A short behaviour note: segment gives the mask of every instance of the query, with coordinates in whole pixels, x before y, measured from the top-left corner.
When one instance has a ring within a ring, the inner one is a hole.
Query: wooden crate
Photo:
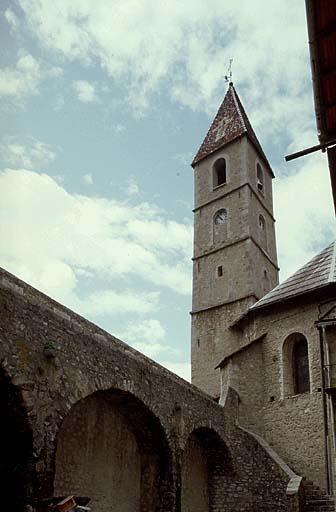
[[[56,505],[56,507],[57,511],[62,512],[66,512],[70,511],[75,508],[76,504],[76,503],[73,496],[68,496],[68,497],[64,499]]]

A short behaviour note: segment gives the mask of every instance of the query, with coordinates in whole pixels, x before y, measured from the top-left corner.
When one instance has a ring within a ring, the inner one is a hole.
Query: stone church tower
[[[219,371],[215,369],[227,352],[236,348],[236,341],[230,327],[247,309],[278,284],[278,272],[273,212],[272,189],[273,172],[254,132],[232,83],[230,83],[227,93],[209,130],[192,163],[195,173],[194,246],[193,269],[192,340],[191,352],[192,364],[192,382],[206,392],[217,398],[220,393]]]

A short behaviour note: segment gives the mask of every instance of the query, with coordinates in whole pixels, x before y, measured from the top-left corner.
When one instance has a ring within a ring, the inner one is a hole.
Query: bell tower
[[[193,274],[192,333],[191,339],[192,383],[216,398],[220,393],[219,371],[214,369],[224,357],[239,347],[230,327],[248,308],[279,283],[273,211],[272,188],[273,172],[254,132],[232,83],[230,83],[227,93],[205,138],[192,163],[195,174],[194,243]]]

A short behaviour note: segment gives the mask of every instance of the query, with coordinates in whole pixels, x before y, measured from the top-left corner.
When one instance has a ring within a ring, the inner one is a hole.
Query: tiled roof
[[[272,290],[250,308],[251,311],[282,301],[316,290],[332,283],[336,283],[335,261],[336,253],[336,240],[285,281]]]
[[[248,136],[269,167],[268,161],[249,121],[246,113],[232,83],[230,83],[228,90],[211,126],[192,163],[194,165],[204,158],[220,148],[244,134]]]

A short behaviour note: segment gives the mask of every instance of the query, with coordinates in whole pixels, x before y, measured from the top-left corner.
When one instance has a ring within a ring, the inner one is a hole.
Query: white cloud
[[[72,84],[73,88],[76,93],[79,100],[80,101],[84,103],[90,103],[96,101],[97,99],[94,85],[86,81],[82,80],[76,80],[78,81],[73,81]]]
[[[126,188],[126,192],[128,196],[131,196],[138,195],[140,191],[139,187],[137,183],[134,179],[130,179]]]
[[[12,30],[14,30],[16,29],[18,25],[18,21],[17,17],[13,11],[9,8],[8,7],[4,13],[4,16],[10,26]]]
[[[55,78],[62,77],[64,73],[63,69],[61,67],[57,66],[53,66],[46,72],[46,76],[50,77],[51,78]]]
[[[37,94],[39,91],[39,85],[41,78],[40,64],[29,54],[22,53],[17,62],[15,67],[7,67],[0,70],[0,96],[7,96],[21,98],[30,94]]]
[[[93,184],[93,179],[92,174],[85,174],[84,176],[83,174],[83,179],[86,184],[91,185]]]
[[[171,222],[159,217],[156,206],[144,203],[133,206],[119,201],[75,195],[69,193],[51,177],[25,170],[7,170],[0,173],[0,185],[2,200],[0,205],[1,227],[1,258],[3,266],[62,302],[85,314],[97,315],[120,310],[130,311],[146,314],[156,308],[159,288],[164,287],[180,294],[190,294],[191,282],[189,254],[191,248],[181,243],[178,224],[172,229]],[[77,274],[86,272],[88,282],[103,282],[104,286],[94,293],[86,292],[84,299],[77,288]],[[143,295],[130,290],[128,285],[136,280],[142,280]],[[151,235],[155,237],[160,224],[160,240],[150,243]],[[141,229],[132,225],[134,218],[140,222]],[[191,228],[186,226],[185,231],[191,241]]]
[[[191,364],[186,362],[181,362],[165,361],[161,361],[160,364],[179,376],[188,381],[189,383],[191,380]]]
[[[111,290],[104,290],[88,294],[85,298],[80,300],[74,297],[72,302],[75,309],[80,311],[85,316],[97,316],[117,314],[127,314],[132,313],[138,315],[143,315],[151,312],[157,309],[157,305],[159,297],[159,292],[146,292],[140,293],[133,290],[129,290],[118,292]]]
[[[140,341],[144,341],[153,344],[165,337],[165,330],[159,320],[153,319],[147,319],[139,323],[133,323],[135,322],[129,324],[126,331],[124,331],[123,338],[130,342]]]
[[[174,355],[178,354],[178,351],[172,348],[165,340],[166,332],[159,320],[151,318],[136,322],[130,322],[125,330],[118,334],[119,337],[147,356],[159,361],[163,354],[168,355],[166,354]]]
[[[289,276],[308,261],[335,237],[335,222],[328,167],[325,156],[320,154],[306,156],[302,161],[300,170],[288,176],[276,179],[274,184],[276,228],[278,247],[279,262],[282,269],[281,276],[282,280]]]
[[[137,342],[135,343],[131,343],[132,346],[137,350],[149,357],[157,361],[160,354],[167,352],[172,352],[172,348],[167,345],[160,343],[151,343]],[[129,341],[125,337],[126,342]]]
[[[233,77],[248,101],[249,111],[257,120],[258,128],[268,127],[272,118],[272,137],[276,137],[279,126],[287,126],[289,138],[295,129],[306,124],[312,105],[309,81],[302,79],[310,75],[305,20],[304,3],[287,0],[272,3],[267,0],[242,0],[238,2],[224,2],[220,0],[212,0],[210,9],[205,0],[194,0],[162,2],[155,0],[145,0],[136,3],[132,0],[114,3],[112,10],[109,3],[78,0],[60,0],[56,3],[49,0],[19,0],[34,33],[45,46],[61,54],[70,61],[77,60],[87,65],[99,63],[113,80],[122,83],[128,97],[128,103],[140,115],[148,107],[150,95],[165,86],[174,100],[184,105],[213,113],[217,107],[224,87],[224,77],[229,59],[234,56]]]
[[[55,181],[57,183],[61,185],[63,184],[65,180],[65,176],[61,174],[57,175],[53,175],[52,177]]]
[[[14,137],[7,137],[1,145],[2,157],[7,164],[8,165],[14,167],[21,167],[29,169],[43,165],[46,165],[54,160],[57,155],[51,145],[38,140],[32,137],[28,137],[23,141],[19,141]]]

